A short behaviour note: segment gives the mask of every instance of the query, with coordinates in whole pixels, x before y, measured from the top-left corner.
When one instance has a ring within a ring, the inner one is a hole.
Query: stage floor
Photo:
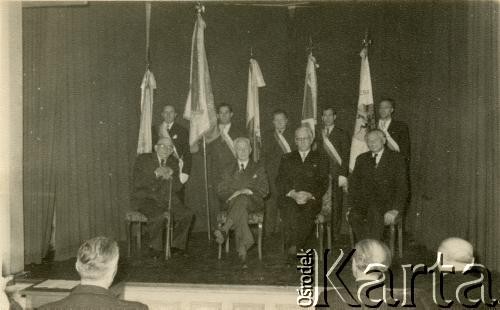
[[[263,260],[259,263],[256,246],[249,250],[248,257],[248,269],[243,269],[233,247],[228,256],[223,255],[221,260],[217,260],[217,247],[215,243],[209,244],[206,233],[192,233],[189,245],[189,257],[175,256],[168,261],[151,259],[145,255],[141,256],[137,255],[130,258],[126,258],[126,244],[122,244],[119,268],[115,281],[162,283],[188,283],[221,284],[270,285],[283,285],[298,286],[300,274],[295,265],[287,264],[281,249],[281,239],[279,235],[264,237],[263,252]],[[29,279],[79,279],[74,267],[75,260],[71,259],[66,261],[45,263],[38,265],[28,265],[25,270],[29,272]],[[432,263],[435,259],[434,254],[406,242],[403,263]],[[346,253],[350,250],[348,236],[343,236],[338,244],[334,245],[333,254],[328,261],[329,267],[333,264],[341,246]],[[352,282],[351,267],[348,263],[343,274],[346,281]],[[396,259],[393,263],[393,269],[396,277],[400,272],[400,262]]]

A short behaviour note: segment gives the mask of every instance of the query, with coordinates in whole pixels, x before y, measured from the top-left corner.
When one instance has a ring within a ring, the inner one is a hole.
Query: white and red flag
[[[246,111],[246,124],[249,131],[249,136],[252,142],[253,148],[253,159],[256,163],[260,157],[261,137],[260,122],[259,97],[259,88],[266,85],[258,63],[255,59],[251,58],[250,60],[248,80],[247,104]]]
[[[214,101],[211,85],[209,70],[204,41],[204,33],[206,25],[200,13],[198,14],[194,29],[192,40],[191,62],[190,73],[190,87],[183,117],[190,121],[189,140],[190,148],[193,153],[198,151],[198,143],[204,136],[207,143],[218,137],[217,122]]]
[[[349,167],[350,171],[352,172],[354,168],[356,159],[358,155],[368,151],[368,148],[365,141],[366,132],[375,127],[374,114],[374,105],[373,94],[367,48],[365,46],[360,53],[361,61],[359,95],[357,109],[357,113],[353,137],[351,147]]]
[[[316,69],[318,66],[315,58],[311,52],[308,56],[308,60],[306,70],[305,84],[304,91],[303,103],[302,112],[302,124],[309,126],[311,129],[314,136],[315,132],[315,126],[317,122],[317,80]]]

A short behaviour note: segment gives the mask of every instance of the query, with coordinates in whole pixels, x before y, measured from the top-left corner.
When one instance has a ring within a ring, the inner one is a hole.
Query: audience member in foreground
[[[238,137],[234,142],[235,153],[237,158],[230,167],[226,169],[223,175],[222,180],[218,185],[218,194],[227,207],[227,220],[223,227],[215,231],[216,243],[223,243],[228,234],[230,229],[234,229],[235,233],[236,246],[240,260],[245,264],[247,251],[254,243],[254,239],[248,224],[250,212],[255,212],[264,208],[264,197],[269,193],[268,178],[263,166],[250,160],[250,154],[252,150],[249,138]]]
[[[58,301],[44,305],[38,309],[45,310],[60,310],[64,309],[85,310],[102,309],[138,310],[149,309],[146,305],[138,302],[126,301],[118,299],[113,292],[108,289],[111,285],[116,274],[119,256],[119,249],[116,242],[106,237],[97,237],[84,242],[80,247],[77,256],[76,269],[79,274],[81,279],[80,284],[73,289],[70,295]]]
[[[401,301],[405,300],[404,295],[406,295],[406,300],[409,300],[410,291],[399,288],[392,288],[390,282],[390,274],[388,270],[391,266],[392,259],[390,250],[385,244],[380,241],[373,239],[365,239],[358,242],[355,246],[355,251],[351,259],[352,263],[352,273],[355,279],[355,287],[349,288],[349,292],[343,288],[339,288],[339,293],[332,289],[327,291],[326,299],[323,291],[318,299],[317,309],[328,307],[335,310],[340,309],[365,309],[376,308],[380,309],[403,308]],[[427,300],[419,298],[422,295],[416,291],[417,300],[414,308],[406,306],[404,308],[417,309],[431,309],[432,300]],[[375,265],[376,272],[367,272],[367,267],[371,265]],[[396,298],[400,303],[396,306],[390,306],[389,303],[393,303]],[[376,287],[374,285],[378,283]]]
[[[481,300],[479,304],[474,306],[473,308],[485,309],[488,308],[484,303],[488,299],[489,291],[489,287],[484,287],[485,300],[482,300],[481,292],[481,288],[477,287],[471,290],[466,294],[458,287],[468,282],[479,280],[478,273],[473,272],[462,274],[467,264],[473,264],[475,260],[473,247],[471,243],[463,239],[455,237],[451,237],[442,241],[437,251],[438,255],[442,255],[442,264],[437,265],[440,267],[441,279],[436,279],[437,285],[441,285],[439,289],[431,288],[434,295],[428,294],[434,299],[435,304],[443,307],[445,306],[452,309],[463,309],[474,304],[471,300],[476,299]],[[453,266],[455,272],[451,272],[449,266]],[[487,283],[487,279],[484,279],[485,283]]]

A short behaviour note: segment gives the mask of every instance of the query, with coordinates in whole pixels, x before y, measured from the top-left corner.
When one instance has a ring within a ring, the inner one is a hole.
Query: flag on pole
[[[302,113],[302,124],[310,127],[314,135],[315,131],[315,127],[317,120],[317,81],[316,68],[319,67],[316,62],[315,58],[311,52],[308,56],[308,61],[306,69],[306,73],[305,82],[303,102]]]
[[[261,139],[260,124],[259,97],[258,88],[266,86],[264,79],[257,61],[251,58],[250,60],[248,80],[247,104],[246,115],[246,123],[249,131],[249,135],[253,145],[253,159],[256,163],[259,160],[260,156]]]
[[[152,134],[151,130],[152,126],[153,100],[154,89],[156,89],[156,82],[153,73],[147,68],[141,84],[141,116],[139,133],[138,142],[137,153],[139,154],[152,152]]]
[[[365,46],[360,53],[361,61],[359,95],[357,109],[357,113],[353,137],[351,147],[349,169],[353,171],[356,159],[359,154],[366,152],[368,148],[365,141],[365,136],[368,130],[375,128],[374,113],[374,106],[373,95],[367,48]]]
[[[210,142],[215,139],[218,135],[216,115],[207,59],[204,42],[204,32],[206,25],[200,13],[198,13],[194,29],[192,41],[190,77],[190,87],[185,108],[183,117],[190,121],[189,143],[192,154],[198,151],[198,143],[204,136],[206,142]]]

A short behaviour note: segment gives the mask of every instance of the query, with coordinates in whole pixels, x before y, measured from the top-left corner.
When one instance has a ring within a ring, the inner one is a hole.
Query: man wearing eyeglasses
[[[188,235],[194,214],[191,209],[183,205],[176,194],[181,188],[178,160],[173,154],[174,147],[171,138],[165,137],[159,139],[154,148],[155,152],[139,155],[136,160],[134,168],[133,185],[133,189],[131,203],[132,207],[142,213],[148,218],[147,231],[149,238],[149,245],[151,257],[161,257],[163,246],[162,239],[162,232],[164,225],[164,219],[163,215],[168,209],[170,204],[173,218],[176,223],[173,235],[172,249],[172,253],[185,254],[187,243]]]
[[[281,160],[278,175],[276,182],[279,194],[278,199],[283,207],[282,217],[284,222],[285,234],[287,238],[285,242],[288,249],[288,254],[290,258],[295,257],[297,249],[305,248],[313,234],[315,223],[315,218],[321,209],[321,200],[327,189],[328,183],[328,161],[316,151],[312,150],[311,146],[313,142],[313,133],[309,127],[299,127],[295,132],[295,142],[298,149],[283,155]]]

